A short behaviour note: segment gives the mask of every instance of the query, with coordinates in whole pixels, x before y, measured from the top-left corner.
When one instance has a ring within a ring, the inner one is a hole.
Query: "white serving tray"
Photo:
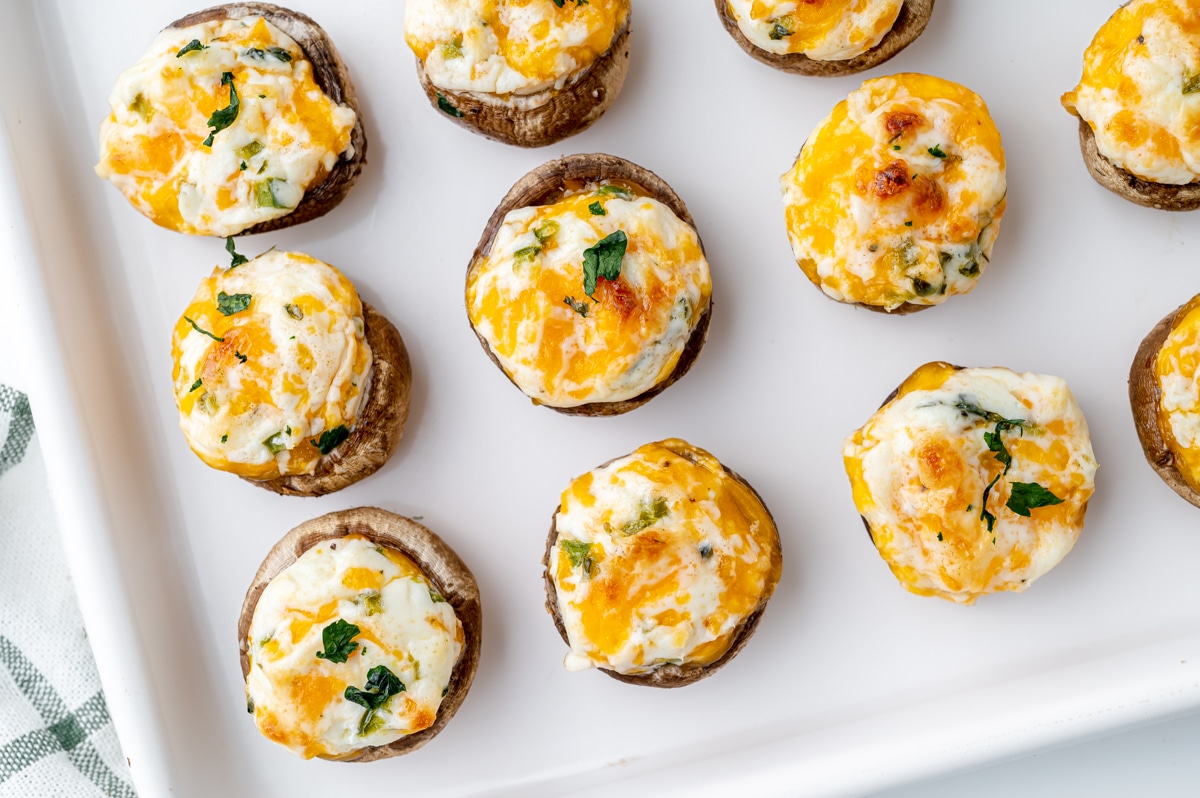
[[[513,796],[610,795],[616,787],[634,795],[829,795],[861,792],[1200,707],[1200,515],[1162,484],[1142,459],[1126,399],[1126,370],[1139,341],[1161,316],[1199,290],[1200,216],[1145,211],[1094,185],[1079,159],[1075,122],[1057,103],[1078,78],[1083,50],[1116,2],[940,2],[923,37],[873,75],[910,69],[959,80],[985,97],[1002,132],[1009,162],[1009,207],[990,268],[973,293],[913,317],[889,318],[826,301],[792,262],[776,183],[810,130],[860,79],[821,80],[781,74],[747,58],[721,28],[710,0],[635,0],[632,66],[621,98],[592,129],[557,146],[529,152],[489,142],[447,123],[422,97],[402,34],[402,3],[299,0],[294,4],[326,27],[348,62],[361,98],[369,142],[368,167],[345,203],[323,220],[239,242],[250,255],[275,245],[305,251],[340,266],[403,333],[415,365],[413,408],[399,452],[377,475],[335,495],[311,501],[279,497],[207,468],[189,452],[177,428],[170,381],[170,330],[202,277],[226,258],[219,240],[189,238],[155,228],[90,172],[109,88],[166,22],[195,9],[184,0],[5,0],[0,33],[0,255],[19,276],[10,302],[27,334],[3,346],[25,358],[65,542],[109,702],[142,796],[391,794]],[[461,290],[468,259],[492,207],[525,170],[567,152],[609,151],[653,169],[674,186],[696,218],[713,267],[715,312],[707,347],[690,374],[643,409],[617,419],[573,419],[530,405],[483,355],[466,321]],[[295,523],[332,510],[367,504],[418,517],[455,547],[478,575],[486,613],[483,658],[471,695],[446,731],[419,753],[366,766],[300,760],[261,739],[245,712],[234,628],[243,593],[266,550]],[[933,359],[1059,374],[1069,381],[1089,419],[1101,469],[1086,528],[1073,554],[1025,594],[988,597],[971,609],[909,595],[897,585],[862,531],[841,466],[840,443],[916,365]],[[544,610],[539,563],[550,516],[568,479],[639,444],[674,435],[707,448],[752,481],[776,515],[786,553],[783,579],[752,643],[718,676],[682,690],[659,692],[560,667],[564,648]]]

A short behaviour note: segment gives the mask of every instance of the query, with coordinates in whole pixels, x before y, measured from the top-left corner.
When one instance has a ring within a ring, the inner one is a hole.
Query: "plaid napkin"
[[[45,470],[26,396],[0,384],[0,694],[0,798],[137,798],[107,709],[56,530]]]

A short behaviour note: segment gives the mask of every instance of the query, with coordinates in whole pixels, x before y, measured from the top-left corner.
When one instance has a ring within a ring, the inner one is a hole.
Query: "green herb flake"
[[[463,41],[461,36],[456,36],[451,42],[443,43],[442,48],[443,56],[444,60],[451,60],[465,57],[462,48]]]
[[[253,714],[255,706],[252,698],[247,697],[246,705],[247,713]]]
[[[628,200],[634,198],[634,193],[630,190],[621,186],[613,184],[607,184],[600,187],[596,190],[596,194],[600,196],[614,196]]]
[[[932,156],[941,159],[945,159],[947,155],[940,147],[940,143],[926,150]]]
[[[624,231],[618,230],[600,240],[597,244],[585,250],[583,254],[584,290],[587,296],[593,299],[599,278],[615,281],[619,276],[622,263],[627,247],[628,240]]]
[[[228,85],[230,90],[229,105],[224,108],[216,110],[209,118],[207,123],[210,129],[208,137],[204,140],[203,145],[211,148],[215,134],[231,126],[237,118],[240,107],[240,100],[233,82],[233,74],[229,72],[223,72],[221,82],[222,87]]]
[[[322,631],[322,639],[324,650],[316,653],[316,657],[335,663],[345,663],[358,647],[358,643],[351,639],[361,632],[358,626],[339,619],[324,627]]]
[[[248,262],[247,258],[237,253],[233,236],[226,237],[225,251],[231,256],[231,263],[230,270]],[[245,296],[249,299],[249,295],[234,295],[237,296]],[[228,312],[224,315],[230,315]]]
[[[382,664],[368,670],[367,681],[363,689],[347,686],[343,694],[345,699],[361,706],[366,710],[361,718],[359,726],[359,736],[365,736],[381,727],[381,723],[376,723],[376,711],[385,706],[392,696],[406,691],[406,685],[389,669]]]
[[[254,140],[237,150],[237,155],[241,158],[249,160],[262,151],[266,146],[259,140]]]
[[[649,503],[641,506],[638,518],[626,523],[621,529],[622,535],[629,536],[641,532],[669,514],[669,510],[665,500],[660,497],[656,497]]]
[[[443,112],[455,118],[463,118],[463,112],[451,104],[442,93],[436,91],[437,104],[438,108]]]
[[[154,115],[154,110],[152,104],[147,100],[143,94],[138,93],[128,107],[129,111],[137,114],[144,122],[149,123],[152,119]]]
[[[589,311],[589,305],[584,301],[577,301],[571,296],[564,297],[563,302],[582,317],[587,319]]]
[[[595,563],[591,553],[592,544],[574,540],[562,540],[559,545],[567,554],[571,563],[572,567],[581,567],[586,575],[590,576]]]
[[[291,62],[293,57],[289,51],[284,48],[276,46],[268,48],[267,52],[277,59],[286,63]]]
[[[271,454],[278,454],[286,449],[286,444],[283,439],[284,435],[282,432],[278,432],[263,441],[264,446],[269,450]]]
[[[245,363],[248,359],[246,355],[243,354],[236,350],[235,351],[235,356],[241,363]]]
[[[905,227],[912,227],[914,223],[910,220],[904,222]]]
[[[514,253],[514,263],[528,262],[532,262],[543,248],[539,245],[531,245],[520,249]]]
[[[236,294],[230,295],[222,291],[218,293],[217,300],[218,310],[225,316],[229,316],[244,311],[249,307],[252,297],[250,294]]]
[[[208,49],[207,45],[203,45],[198,39],[193,39],[177,52],[176,57],[180,58],[189,53]]]
[[[223,434],[221,438],[221,443],[226,443],[228,439],[228,434]]]
[[[901,146],[899,145],[893,145],[892,149],[895,151],[899,151],[901,150]]]
[[[943,535],[943,533],[939,532],[937,536],[937,540],[940,542],[944,540]]]
[[[242,161],[239,167],[240,171],[244,171],[247,169],[247,165],[245,161]]]
[[[602,204],[598,201],[595,201],[588,206],[592,215],[597,216],[603,216],[607,215],[606,211]]]
[[[278,196],[277,189],[277,185],[286,183],[286,181],[278,178],[271,177],[259,182],[255,186],[255,201],[257,207],[262,207],[280,209],[287,209],[291,207],[283,203]]]
[[[1012,482],[1011,491],[1006,507],[1018,515],[1025,517],[1030,517],[1030,509],[1060,504],[1064,501],[1038,483],[1032,483]]]
[[[209,337],[218,342],[224,342],[225,338],[217,336],[210,332],[198,326],[198,325],[194,320],[186,316],[183,318],[198,332]]]
[[[203,385],[202,378],[197,378],[190,388],[189,393],[193,392]]]
[[[322,455],[327,455],[335,448],[343,442],[349,437],[349,432],[345,425],[339,425],[338,427],[322,432],[319,438],[309,441],[316,446]]]

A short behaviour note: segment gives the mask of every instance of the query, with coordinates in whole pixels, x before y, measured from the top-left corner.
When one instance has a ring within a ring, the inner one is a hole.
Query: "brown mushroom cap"
[[[486,225],[467,271],[467,276],[489,254],[496,235],[508,213],[513,210],[530,206],[551,204],[562,198],[569,183],[603,183],[614,180],[633,185],[644,195],[662,202],[695,231],[703,253],[704,248],[695,224],[684,203],[668,184],[652,172],[631,162],[606,154],[593,153],[572,155],[546,163],[534,169],[518,180],[498,205]],[[674,369],[664,380],[632,399],[614,402],[595,402],[573,407],[552,409],[567,415],[598,416],[619,415],[641,406],[670,386],[691,368],[705,342],[710,321],[713,303],[710,296],[709,304],[701,310],[695,327]],[[475,330],[476,335],[489,358],[508,376],[500,362],[484,338]]]
[[[250,2],[225,4],[187,15],[170,24],[167,28],[183,28],[208,22],[259,16],[264,18],[296,41],[313,67],[313,77],[320,89],[334,102],[352,108],[357,116],[351,134],[352,156],[340,158],[333,168],[319,184],[307,188],[301,201],[289,214],[251,226],[237,235],[250,235],[268,232],[296,225],[322,216],[340,204],[357,180],[365,161],[367,144],[357,97],[346,66],[326,32],[306,15],[271,4]]]
[[[891,29],[875,47],[851,59],[830,61],[817,60],[800,53],[777,54],[764,50],[756,45],[743,34],[729,10],[727,0],[715,0],[718,14],[725,28],[742,49],[758,61],[784,71],[811,76],[824,77],[839,77],[861,72],[888,61],[918,37],[927,25],[933,10],[934,0],[905,0]]]
[[[539,147],[548,145],[580,132],[591,126],[608,108],[618,96],[628,69],[632,10],[625,26],[617,33],[608,49],[589,65],[570,75],[563,89],[550,88],[528,95],[500,94],[442,89],[432,84],[420,59],[416,59],[418,78],[433,107],[459,125],[497,141],[523,147]],[[459,115],[446,111],[446,105],[455,110]]]
[[[308,475],[288,475],[269,480],[246,479],[251,483],[283,495],[300,496],[320,496],[337,491],[374,473],[389,459],[401,439],[408,412],[411,389],[411,365],[404,343],[394,325],[367,303],[363,302],[364,333],[374,359],[368,396],[354,429],[346,440],[320,459],[315,473]]]
[[[1094,132],[1089,124],[1081,118],[1079,124],[1080,148],[1088,171],[1099,184],[1121,197],[1144,207],[1172,211],[1188,211],[1200,208],[1200,182],[1177,185],[1157,183],[1140,178],[1123,168],[1119,167],[1099,152]]]
[[[433,532],[413,520],[373,507],[361,507],[328,514],[305,522],[290,531],[270,551],[257,572],[244,600],[238,624],[240,662],[244,680],[249,673],[248,636],[255,608],[268,583],[313,546],[350,535],[361,535],[379,545],[399,551],[418,565],[424,576],[452,607],[463,628],[465,641],[463,650],[453,670],[448,690],[440,705],[433,726],[383,746],[367,746],[349,758],[338,757],[337,761],[367,762],[408,753],[421,747],[440,732],[459,708],[472,683],[480,656],[482,619],[479,590],[471,571],[452,549]]]
[[[623,674],[603,668],[597,669],[612,678],[626,683],[663,688],[673,688],[686,686],[709,676],[721,668],[740,652],[752,636],[775,588],[782,569],[782,550],[777,528],[773,517],[758,493],[746,480],[726,466],[721,465],[726,474],[749,490],[762,506],[770,520],[775,542],[770,573],[775,579],[764,586],[763,597],[759,606],[736,627],[731,646],[720,658],[706,665],[685,663],[681,665],[663,664],[646,675]],[[543,557],[543,578],[546,597],[546,607],[564,643],[570,644],[558,605],[558,596],[554,579],[551,573],[550,559],[558,538],[557,515],[561,508],[561,503],[554,511]],[[597,467],[603,468],[620,458],[614,458]]]
[[[1185,478],[1176,463],[1175,455],[1167,445],[1160,423],[1159,412],[1161,397],[1161,387],[1155,373],[1158,354],[1166,340],[1178,322],[1182,321],[1192,303],[1188,302],[1174,310],[1161,320],[1142,341],[1131,366],[1129,376],[1129,395],[1137,433],[1147,461],[1169,487],[1191,504],[1200,507],[1200,494]]]

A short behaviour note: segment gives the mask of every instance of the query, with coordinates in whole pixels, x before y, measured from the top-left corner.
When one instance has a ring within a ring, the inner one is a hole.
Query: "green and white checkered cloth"
[[[0,721],[0,798],[137,798],[106,705],[57,533],[45,471],[28,402],[24,395],[0,384],[0,552]]]

